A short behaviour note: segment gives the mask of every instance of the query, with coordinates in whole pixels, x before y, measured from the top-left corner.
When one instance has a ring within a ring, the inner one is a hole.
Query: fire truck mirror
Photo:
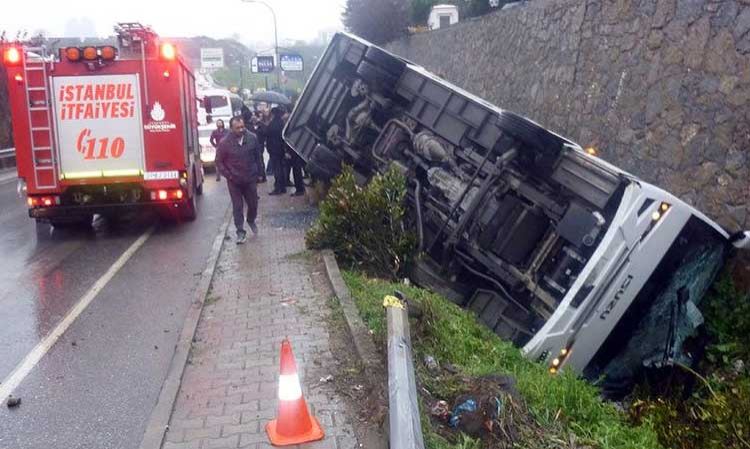
[[[203,101],[203,105],[205,110],[207,114],[212,114],[211,99],[209,96],[204,96]]]

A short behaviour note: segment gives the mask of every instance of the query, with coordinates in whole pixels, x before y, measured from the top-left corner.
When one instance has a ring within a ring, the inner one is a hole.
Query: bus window
[[[227,97],[218,95],[211,95],[206,97],[208,100],[211,110],[221,109],[228,105],[228,101]]]

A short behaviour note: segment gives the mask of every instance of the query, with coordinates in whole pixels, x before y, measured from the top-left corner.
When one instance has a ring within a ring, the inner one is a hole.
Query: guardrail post
[[[390,449],[424,449],[424,444],[417,397],[413,357],[409,326],[408,315],[404,302],[394,296],[385,296],[383,305],[386,309],[388,339],[387,343],[388,355],[389,420],[390,430]]]

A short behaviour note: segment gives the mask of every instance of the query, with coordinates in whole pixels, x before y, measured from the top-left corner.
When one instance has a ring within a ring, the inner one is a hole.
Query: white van
[[[201,111],[199,111],[199,123],[204,124],[212,122],[219,118],[225,119],[226,123],[230,117],[241,115],[241,110],[243,103],[239,96],[227,90],[219,89],[209,89],[198,92],[197,96],[201,105]],[[201,117],[206,117],[202,123]]]

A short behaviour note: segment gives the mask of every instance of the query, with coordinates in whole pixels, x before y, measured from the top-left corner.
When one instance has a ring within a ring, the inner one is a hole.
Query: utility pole
[[[277,89],[281,90],[281,74],[280,61],[278,41],[278,33],[276,16],[275,12],[271,6],[265,2],[261,0],[240,0],[246,3],[256,3],[261,4],[268,8],[271,13],[273,18],[274,28],[274,39],[275,69],[277,77]]]
[[[244,81],[243,67],[244,63],[244,58],[242,54],[240,54],[239,61],[239,74],[240,72],[239,89],[241,93],[244,87],[243,83]]]

